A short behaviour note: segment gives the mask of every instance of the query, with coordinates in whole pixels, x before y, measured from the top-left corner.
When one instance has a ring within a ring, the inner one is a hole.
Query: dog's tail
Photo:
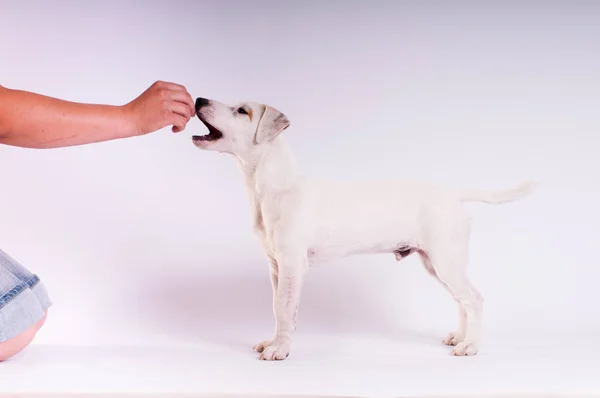
[[[534,191],[538,184],[532,181],[526,181],[514,188],[501,191],[492,191],[469,189],[460,190],[459,195],[462,202],[470,202],[474,201],[483,202],[491,204],[501,204],[517,200],[528,195]]]

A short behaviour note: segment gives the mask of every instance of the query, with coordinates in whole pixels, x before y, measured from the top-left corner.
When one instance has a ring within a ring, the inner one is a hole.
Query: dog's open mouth
[[[195,141],[214,141],[219,139],[223,137],[223,136],[222,132],[212,125],[204,120],[200,120],[205,124],[209,131],[209,133],[205,135],[195,135],[192,137],[194,142]]]

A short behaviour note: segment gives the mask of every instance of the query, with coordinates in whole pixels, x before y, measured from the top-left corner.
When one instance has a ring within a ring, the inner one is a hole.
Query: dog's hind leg
[[[458,326],[457,330],[448,334],[443,340],[443,344],[454,346],[463,341],[466,333],[466,323],[467,319],[466,312],[463,306],[459,301],[455,300],[458,308]],[[418,253],[425,268],[431,276],[432,276],[452,295],[454,294],[445,283],[441,281],[437,275],[429,257],[425,251],[419,251]]]
[[[463,266],[466,260],[465,256],[455,254],[453,255],[445,254],[440,253],[431,255],[431,262],[438,278],[445,285],[452,295],[454,299],[458,304],[459,312],[459,327],[456,333],[452,333],[444,339],[445,344],[456,345],[452,353],[459,356],[476,354],[480,336],[480,329],[482,310],[482,298],[469,282]]]
[[[435,276],[452,295],[458,305],[459,323],[457,331],[448,335],[444,340],[445,344],[456,345],[451,353],[458,356],[473,355],[477,353],[480,336],[480,329],[483,299],[477,290],[472,286],[467,277],[466,272],[468,257],[469,226],[467,220],[459,217],[439,224],[431,230],[425,250],[421,254],[425,266],[431,274]]]

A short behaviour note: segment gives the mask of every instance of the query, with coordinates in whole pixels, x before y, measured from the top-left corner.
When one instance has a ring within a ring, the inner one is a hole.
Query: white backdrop
[[[563,6],[487,5],[435,2],[328,2],[168,1],[84,2],[0,1],[0,84],[76,101],[118,104],[128,102],[158,79],[184,83],[192,95],[228,102],[257,99],[286,112],[293,124],[286,134],[305,172],[343,180],[376,177],[421,178],[468,187],[503,188],[531,178],[543,183],[536,194],[520,202],[501,206],[469,205],[474,219],[469,274],[485,297],[484,320],[486,333],[596,331],[600,330],[597,247],[600,189],[599,136],[600,49],[599,4],[575,2]],[[145,137],[59,150],[30,150],[0,146],[0,246],[42,277],[55,303],[38,343],[106,345],[219,343],[243,348],[256,339],[269,337],[273,328],[267,267],[250,225],[242,178],[232,157],[197,151],[189,137],[205,128],[195,119],[183,133],[174,136],[168,129]],[[415,257],[397,264],[392,255],[348,258],[310,271],[301,303],[298,332],[312,333],[384,334],[398,339],[421,335],[436,341],[456,326],[456,308],[451,298],[424,271]]]

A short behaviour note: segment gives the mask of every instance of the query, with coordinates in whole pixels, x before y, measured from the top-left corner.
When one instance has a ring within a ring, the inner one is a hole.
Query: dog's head
[[[198,118],[205,124],[209,131],[208,135],[193,136],[193,143],[201,149],[232,153],[240,155],[269,143],[290,125],[289,119],[281,112],[271,107],[253,102],[246,102],[232,107],[215,101],[197,97],[195,107]]]

